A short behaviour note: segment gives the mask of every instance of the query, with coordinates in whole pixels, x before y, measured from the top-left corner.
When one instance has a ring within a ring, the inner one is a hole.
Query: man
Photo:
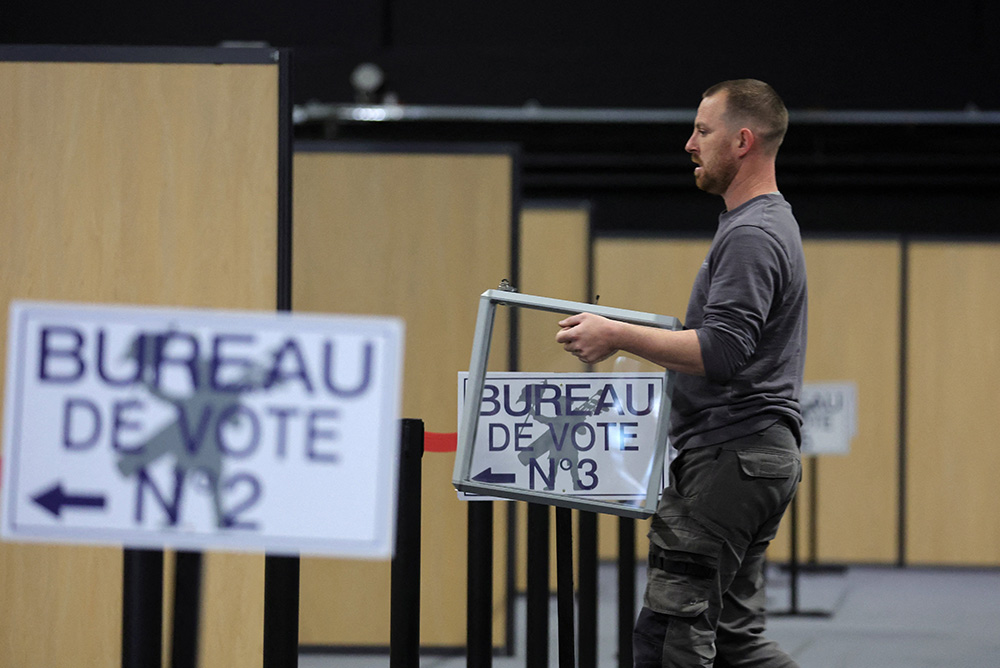
[[[633,632],[636,667],[751,666],[782,668],[798,665],[764,636],[764,554],[802,474],[799,453],[801,419],[799,405],[806,340],[806,276],[799,229],[788,204],[776,188],[775,158],[787,127],[787,109],[770,86],[754,79],[722,82],[704,93],[686,149],[695,164],[694,177],[699,189],[721,196],[726,204],[709,252],[695,280],[682,332],[647,328],[580,313],[562,320],[555,340],[586,363],[595,363],[623,349],[677,372],[671,419],[671,442],[679,452],[670,469],[670,479],[651,524],[649,576],[642,609]]]

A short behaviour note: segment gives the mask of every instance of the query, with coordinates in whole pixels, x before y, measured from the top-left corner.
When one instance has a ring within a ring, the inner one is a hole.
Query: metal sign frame
[[[526,294],[503,290],[486,290],[480,298],[473,344],[469,367],[468,388],[461,416],[456,460],[453,475],[453,485],[461,492],[527,501],[636,518],[645,518],[655,513],[662,481],[655,471],[661,471],[667,448],[671,395],[675,372],[664,371],[662,396],[656,431],[656,445],[645,497],[640,506],[620,502],[579,497],[542,490],[526,490],[472,479],[472,457],[478,429],[480,408],[487,375],[487,366],[497,306],[519,307],[570,315],[585,312],[624,322],[676,331],[682,328],[680,321],[674,317]]]

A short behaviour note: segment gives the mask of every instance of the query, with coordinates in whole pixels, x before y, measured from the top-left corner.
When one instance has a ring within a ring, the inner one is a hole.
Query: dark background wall
[[[386,73],[386,86],[405,104],[571,107],[605,108],[694,109],[703,88],[722,79],[751,76],[772,82],[791,110],[899,110],[994,111],[1000,109],[1000,4],[981,0],[922,3],[852,0],[818,3],[789,0],[679,2],[672,0],[609,2],[553,0],[388,0],[157,2],[111,1],[91,4],[58,0],[5,4],[0,11],[0,44],[214,45],[224,41],[260,41],[292,49],[294,102],[354,103],[349,73],[361,62],[377,63]],[[1000,188],[1000,127],[996,124],[817,124],[794,125],[778,160],[782,188],[795,204],[805,233],[993,235]],[[512,141],[523,148],[525,197],[586,199],[594,203],[594,224],[599,233],[670,230],[709,234],[720,203],[692,190],[689,161],[682,148],[690,127],[686,122],[642,125],[430,123],[375,127],[346,123],[298,127],[299,138],[428,141]]]
[[[790,108],[878,108],[962,109],[971,103],[982,108],[1000,108],[1000,57],[996,37],[1000,22],[1000,7],[986,0],[904,3],[881,0],[842,0],[820,3],[789,0],[679,2],[675,0],[630,0],[624,3],[588,0],[504,0],[496,3],[461,0],[332,0],[140,2],[117,0],[96,3],[46,0],[5,4],[0,15],[0,43],[213,45],[225,40],[263,40],[274,46],[298,47],[296,100],[352,101],[348,75],[358,62],[374,61],[387,72],[387,83],[406,103],[517,105],[533,99],[547,106],[628,107],[687,107],[707,82],[749,75],[768,80],[783,94]]]

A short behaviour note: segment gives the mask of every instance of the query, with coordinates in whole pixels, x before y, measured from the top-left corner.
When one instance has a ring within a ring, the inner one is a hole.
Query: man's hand
[[[585,363],[594,364],[604,360],[615,354],[620,348],[618,341],[620,323],[603,317],[588,313],[582,313],[566,318],[558,323],[561,329],[556,336],[556,342],[562,344],[565,350],[571,353]]]
[[[588,313],[581,313],[564,319],[558,323],[561,329],[556,336],[556,342],[562,344],[565,349],[587,364],[594,364],[609,358],[620,350],[639,357],[668,369],[688,374],[705,376],[705,370],[697,330],[683,330],[675,331],[617,321]]]

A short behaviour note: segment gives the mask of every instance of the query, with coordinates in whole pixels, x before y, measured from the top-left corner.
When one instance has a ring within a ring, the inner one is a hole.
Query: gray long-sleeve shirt
[[[718,444],[762,429],[784,417],[797,431],[801,421],[799,404],[806,344],[807,292],[805,264],[798,225],[787,202],[779,193],[761,195],[720,216],[718,229],[706,259],[695,279],[685,319],[685,327],[697,330],[706,376],[677,374],[672,403],[671,442],[678,449]]]

